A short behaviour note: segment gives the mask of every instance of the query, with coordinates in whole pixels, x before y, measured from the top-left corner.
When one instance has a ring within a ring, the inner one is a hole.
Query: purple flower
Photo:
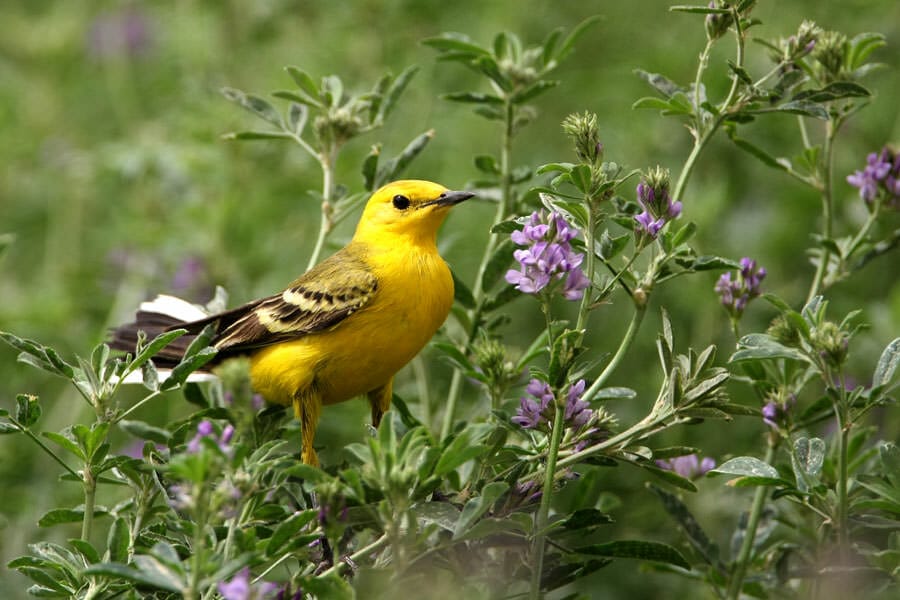
[[[519,269],[510,269],[504,279],[524,293],[536,294],[547,288],[556,282],[562,281],[562,295],[569,300],[581,299],[585,290],[589,287],[590,281],[580,268],[585,255],[573,251],[570,243],[578,234],[578,230],[570,225],[561,214],[554,212],[547,216],[541,210],[531,214],[522,230],[513,232],[510,237],[513,242],[525,248],[515,250],[513,256],[519,264]]]
[[[589,403],[581,399],[585,389],[585,383],[584,379],[580,379],[579,381],[571,385],[567,394],[567,399],[565,409],[565,421],[571,427],[576,430],[580,429],[590,421],[593,415]]]
[[[637,201],[643,211],[635,216],[635,230],[639,246],[655,240],[666,223],[678,217],[682,210],[682,202],[673,201],[669,192],[670,181],[668,171],[658,167],[646,175],[636,187]]]
[[[883,194],[886,204],[895,209],[900,209],[900,153],[895,153],[889,147],[885,147],[878,153],[870,153],[867,157],[867,163],[863,170],[857,170],[846,178],[849,184],[859,189],[859,195],[869,206],[881,194]]]
[[[657,466],[662,469],[672,471],[684,478],[689,479],[698,479],[717,466],[715,460],[710,457],[703,458],[702,462],[696,454],[691,454],[672,458],[667,460],[659,460],[655,461]]]
[[[779,429],[789,425],[791,410],[796,402],[796,397],[792,394],[778,394],[774,398],[769,400],[761,409],[761,413],[765,424],[774,429]]]
[[[738,271],[734,273],[734,278],[730,272],[722,274],[718,280],[714,289],[720,296],[721,302],[732,317],[739,318],[743,313],[749,301],[759,296],[761,283],[767,274],[766,269],[761,267],[757,268],[755,260],[745,257],[740,260]]]
[[[255,585],[250,582],[250,572],[248,567],[244,567],[242,570],[235,574],[231,580],[226,582],[220,582],[217,587],[219,592],[225,600],[254,600],[272,597],[279,589],[279,585],[268,582],[261,582]]]
[[[532,379],[526,387],[527,396],[521,398],[519,408],[511,420],[525,429],[536,429],[547,425],[552,418],[555,410],[554,395],[550,385],[538,379]],[[568,387],[564,409],[564,418],[566,425],[576,431],[582,428],[592,420],[593,413],[588,402],[581,399],[587,383],[582,379]]]
[[[520,400],[520,405],[515,416],[510,420],[526,429],[535,429],[549,421],[546,413],[554,398],[551,388],[548,384],[537,379],[531,379],[525,390],[531,397],[524,396]]]
[[[202,438],[209,438],[216,442],[223,454],[228,455],[232,454],[232,449],[229,445],[234,434],[234,427],[230,424],[226,425],[220,437],[216,435],[213,423],[205,419],[198,424],[197,432],[187,445],[187,452],[192,454],[200,451]]]

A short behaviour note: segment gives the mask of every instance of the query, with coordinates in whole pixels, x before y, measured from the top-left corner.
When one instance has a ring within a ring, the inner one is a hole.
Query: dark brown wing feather
[[[212,344],[220,350],[219,359],[223,358],[333,327],[370,302],[377,291],[378,282],[363,259],[362,250],[350,245],[321,263],[297,279],[282,293],[253,301],[238,307],[200,320],[184,323],[167,316],[139,311],[136,322],[119,328],[113,332],[112,347],[133,351],[139,329],[145,330],[150,338],[166,329],[185,328],[191,335],[182,336],[160,354],[160,364],[166,365],[177,361],[195,336],[208,324],[216,324],[216,333]]]

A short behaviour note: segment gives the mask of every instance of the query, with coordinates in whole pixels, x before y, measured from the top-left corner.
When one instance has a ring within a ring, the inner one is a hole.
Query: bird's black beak
[[[421,205],[422,208],[433,205],[442,206],[451,206],[462,202],[476,195],[474,193],[466,191],[445,191],[437,198]]]

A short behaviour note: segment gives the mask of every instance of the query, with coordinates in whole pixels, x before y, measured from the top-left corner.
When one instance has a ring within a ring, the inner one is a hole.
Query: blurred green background
[[[422,67],[384,129],[350,144],[338,167],[338,181],[357,191],[363,187],[358,165],[372,143],[383,141],[390,156],[418,133],[434,128],[437,136],[406,174],[458,188],[477,177],[472,156],[498,152],[497,126],[438,96],[444,92],[484,88],[476,76],[456,65],[439,63],[420,40],[447,31],[464,32],[483,44],[505,29],[536,45],[558,25],[569,29],[589,15],[603,15],[555,75],[563,84],[538,99],[539,118],[515,139],[514,164],[535,165],[574,158],[558,124],[572,111],[597,111],[607,158],[634,169],[660,164],[677,172],[689,149],[689,135],[678,122],[629,107],[649,90],[632,72],[636,68],[663,73],[679,82],[689,81],[704,40],[701,17],[667,12],[668,1],[604,2],[532,0],[381,1],[203,0],[167,2],[4,0],[0,6],[0,233],[12,241],[0,255],[0,328],[56,347],[64,356],[87,355],[110,326],[127,319],[138,302],[158,292],[172,292],[204,302],[217,284],[229,289],[232,305],[277,290],[303,270],[317,232],[319,207],[304,191],[321,187],[317,165],[296,146],[275,142],[232,143],[219,139],[224,132],[261,127],[253,117],[222,97],[220,87],[230,86],[262,95],[292,86],[282,67],[293,63],[317,77],[337,73],[352,91],[366,90],[385,72],[416,64]],[[765,286],[795,304],[803,301],[812,273],[804,253],[820,213],[817,196],[718,139],[701,159],[685,197],[685,217],[701,226],[696,245],[701,253],[756,257],[770,272]],[[770,39],[791,34],[804,17],[851,35],[865,31],[884,32],[889,44],[873,57],[889,66],[863,82],[876,91],[872,104],[847,125],[836,154],[838,213],[853,224],[865,217],[862,205],[843,177],[863,165],[866,153],[900,138],[897,99],[900,95],[900,4],[893,0],[761,2],[754,15],[764,23],[754,34]],[[36,540],[72,537],[64,528],[41,530],[34,523],[49,508],[77,503],[78,486],[58,483],[55,465],[22,439],[0,437],[0,557],[4,564]],[[853,345],[852,371],[864,383],[882,347],[900,332],[900,294],[896,254],[882,259],[829,293],[835,318],[858,306],[873,329]],[[653,302],[669,309],[680,349],[718,343],[722,363],[733,341],[712,289],[715,273],[661,287]],[[15,362],[15,351],[0,345],[0,405],[9,409],[17,392],[39,394],[46,407],[46,430],[89,419],[86,405],[62,383]],[[675,533],[637,474],[621,469],[605,472],[604,486],[626,500],[609,535],[675,541]],[[472,281],[494,209],[483,202],[456,209],[442,232],[442,251],[464,281]],[[667,432],[668,441],[698,444],[711,456],[760,452],[761,424],[748,420]],[[638,406],[610,406],[625,420],[644,413],[659,375],[653,346],[657,319],[650,318],[628,360],[611,382],[641,391]],[[750,494],[711,480],[687,501],[723,546]],[[637,564],[619,561],[591,580],[593,594],[607,598],[670,592],[682,583],[662,574],[633,578]],[[318,438],[336,458],[342,444],[363,435],[364,402],[326,410]],[[593,314],[590,340],[600,353],[613,350],[626,322],[628,302],[620,301]],[[797,151],[793,116],[751,125],[745,135],[783,156]],[[535,303],[524,298],[511,305],[507,340],[512,347],[524,345],[542,323]],[[190,409],[176,395],[145,410],[139,418],[159,424]],[[729,85],[722,67],[733,51],[728,41],[714,54],[708,85],[713,95]],[[427,350],[424,363],[438,398],[450,370]],[[23,597],[25,579],[0,570],[0,598]],[[745,316],[745,331],[761,330],[773,314],[760,302]],[[463,417],[477,418],[486,412],[474,387],[468,391]],[[409,369],[399,377],[398,392],[414,403],[417,392]],[[762,49],[751,44],[750,72],[767,71]],[[897,439],[898,418],[882,418],[883,437]],[[347,241],[350,224],[331,237],[331,250]]]

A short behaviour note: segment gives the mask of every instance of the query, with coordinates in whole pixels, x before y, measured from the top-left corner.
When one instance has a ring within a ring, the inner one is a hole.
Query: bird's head
[[[402,180],[387,184],[373,193],[367,203],[356,230],[355,239],[382,239],[395,236],[408,237],[416,241],[434,241],[438,229],[452,206],[472,197],[474,193],[463,191],[451,191],[439,184],[421,180]]]

